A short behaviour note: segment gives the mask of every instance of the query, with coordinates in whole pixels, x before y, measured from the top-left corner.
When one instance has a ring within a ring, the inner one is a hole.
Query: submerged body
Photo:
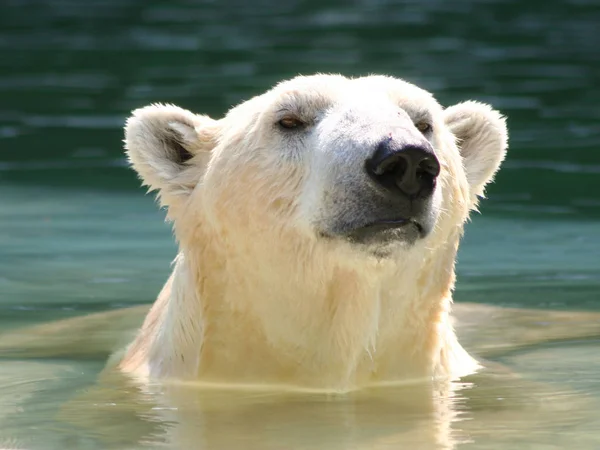
[[[171,106],[155,105],[136,111],[126,126],[126,150],[134,168],[167,208],[181,249],[172,274],[119,365],[122,370],[142,377],[187,379],[234,384],[278,384],[338,391],[345,391],[374,384],[437,377],[455,378],[475,371],[478,365],[457,342],[450,318],[455,259],[464,224],[506,154],[507,134],[503,118],[489,106],[469,101],[444,110],[428,92],[402,80],[378,76],[350,79],[341,76],[317,75],[289,80],[231,110],[223,119],[217,121]]]

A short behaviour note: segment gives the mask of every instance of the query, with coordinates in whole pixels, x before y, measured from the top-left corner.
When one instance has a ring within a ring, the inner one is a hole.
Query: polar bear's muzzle
[[[354,244],[358,244],[379,247],[397,243],[411,244],[418,240],[426,237],[433,229],[437,215],[432,201],[441,167],[439,162],[431,145],[426,139],[398,140],[386,136],[365,160],[363,168],[364,172],[360,182],[355,183],[345,192],[352,192],[351,201],[346,195],[344,201],[337,203],[335,218],[330,229],[324,236],[342,238]]]

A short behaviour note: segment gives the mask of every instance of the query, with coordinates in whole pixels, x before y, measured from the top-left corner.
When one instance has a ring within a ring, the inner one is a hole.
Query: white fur
[[[473,101],[467,101],[448,108],[445,112],[445,121],[450,130],[457,138],[460,151],[464,161],[464,165],[473,196],[479,196],[483,197],[485,185],[490,182],[504,159],[508,143],[508,135],[504,118],[499,112],[495,111],[488,105]]]
[[[129,158],[146,185],[159,191],[163,204],[167,205],[181,249],[174,271],[120,365],[127,372],[156,377],[168,376],[231,384],[269,383],[342,391],[367,385],[436,376],[455,377],[474,371],[478,365],[458,344],[449,318],[456,251],[467,215],[505,156],[506,126],[499,114],[487,106],[471,102],[443,110],[429,93],[401,80],[378,76],[350,79],[339,76],[319,75],[311,77],[298,77],[236,107],[218,122],[172,106],[155,105],[135,111],[126,128],[126,142]],[[413,122],[429,120],[435,132],[429,138],[442,167],[431,213],[436,226],[430,235],[411,246],[397,245],[387,258],[379,259],[341,240],[321,238],[316,230],[365,214],[363,162],[379,138],[390,135],[399,140],[422,139]],[[306,133],[286,134],[275,127],[278,120],[290,111],[308,123]],[[175,142],[194,156],[182,163],[164,142]]]
[[[178,163],[174,156],[174,151],[168,144],[174,141],[178,143],[196,157],[196,164],[203,160],[206,145],[210,149],[214,144],[211,140],[213,136],[211,128],[216,122],[206,116],[196,115],[188,111],[173,105],[154,104],[134,111],[131,117],[127,120],[125,141],[128,158],[131,164],[141,177],[144,184],[152,190],[158,190],[163,195],[182,193],[189,193],[190,181],[184,177],[186,165]],[[195,185],[198,180],[194,178],[191,184]]]

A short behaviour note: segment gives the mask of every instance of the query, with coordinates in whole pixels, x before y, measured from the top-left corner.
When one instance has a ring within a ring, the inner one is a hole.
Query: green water
[[[459,258],[456,300],[503,306],[589,312],[592,322],[600,306],[600,4],[596,0],[544,1],[489,0],[357,1],[176,1],[108,0],[87,2],[6,0],[0,6],[0,331],[98,311],[151,302],[167,276],[175,248],[162,215],[125,165],[121,146],[123,121],[131,109],[159,100],[217,116],[242,99],[258,94],[279,80],[299,73],[338,72],[348,75],[384,73],[402,77],[434,92],[444,106],[470,98],[492,103],[507,115],[511,136],[509,156],[480,211],[469,225]],[[173,448],[230,449],[310,448],[319,449],[431,448],[442,445],[471,448],[600,448],[600,425],[597,415],[600,397],[600,349],[594,340],[537,347],[498,358],[529,381],[545,382],[562,408],[547,409],[543,418],[498,413],[497,401],[520,403],[534,398],[501,397],[494,386],[471,390],[472,403],[458,401],[462,421],[451,422],[456,436],[432,444],[427,437],[437,422],[425,414],[401,414],[394,406],[406,393],[356,400],[275,399],[268,395],[199,398],[188,393],[188,403],[179,401],[176,414],[155,397],[143,412],[122,412],[113,392],[100,393],[101,402],[81,400],[62,416],[81,418],[88,426],[78,426],[58,415],[66,402],[90,389],[104,361],[97,359],[0,359],[0,446],[31,449],[88,448],[144,448],[166,443]],[[516,392],[530,392],[514,380]]]

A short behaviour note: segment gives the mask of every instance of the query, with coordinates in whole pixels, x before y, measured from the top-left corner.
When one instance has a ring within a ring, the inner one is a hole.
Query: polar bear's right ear
[[[143,181],[152,190],[160,190],[161,194],[190,192],[201,176],[211,150],[215,147],[218,134],[218,122],[206,116],[197,115],[187,110],[171,105],[154,104],[134,111],[125,126],[125,145],[128,159]]]

